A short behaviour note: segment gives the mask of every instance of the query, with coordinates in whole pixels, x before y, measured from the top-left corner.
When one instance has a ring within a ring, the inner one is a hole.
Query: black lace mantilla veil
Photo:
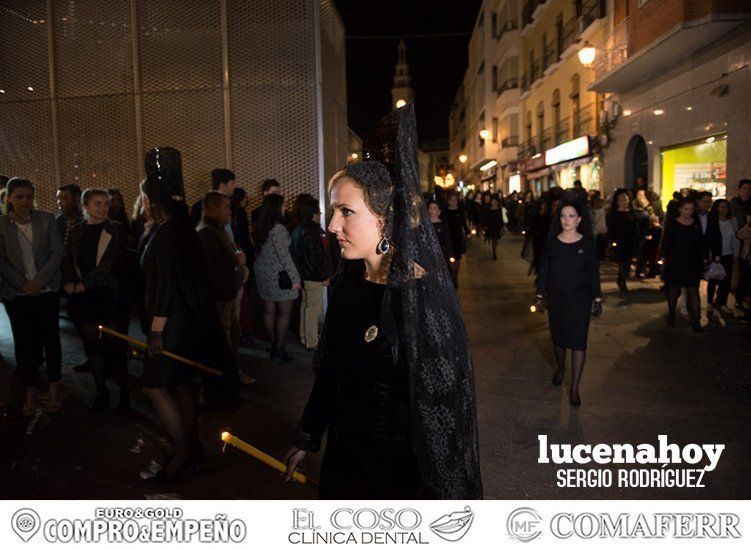
[[[363,162],[349,165],[346,170],[367,186],[371,202],[388,212],[384,231],[394,249],[381,313],[383,334],[394,345],[394,357],[409,368],[411,412],[411,440],[424,486],[436,497],[446,499],[482,499],[478,444],[473,369],[464,321],[442,251],[421,195],[417,156],[418,148],[414,105],[410,103],[384,117],[363,141]],[[320,346],[315,357],[318,364],[325,358],[325,346]],[[348,269],[353,262],[342,260],[338,274]]]

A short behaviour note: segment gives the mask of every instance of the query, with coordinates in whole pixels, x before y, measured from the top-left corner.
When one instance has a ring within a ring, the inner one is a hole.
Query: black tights
[[[78,326],[84,345],[85,352],[90,361],[92,373],[96,387],[97,395],[101,395],[105,391],[107,374],[112,372],[112,377],[121,390],[125,390],[127,386],[127,351],[121,340],[106,334],[101,334],[96,323]],[[114,329],[122,333],[127,333],[127,325],[114,325]]]
[[[150,399],[174,448],[174,453],[164,468],[166,474],[174,474],[189,457],[194,450],[198,442],[196,397],[193,387],[189,383],[177,386],[160,388],[144,388],[144,392]]]
[[[264,311],[263,317],[265,329],[272,344],[272,351],[280,353],[284,351],[286,337],[290,322],[294,301],[284,301],[276,302],[263,299]]]
[[[579,384],[583,371],[586,355],[586,350],[572,350],[572,380],[570,396],[573,401],[579,398]],[[558,369],[555,376],[558,381],[562,380],[565,369],[566,348],[554,346],[554,353]]]
[[[700,322],[700,300],[698,287],[686,287],[687,308],[691,317],[692,325],[698,325]],[[677,286],[668,286],[666,290],[669,312],[669,321],[672,325],[675,321],[675,314],[677,302],[681,292],[681,287]]]
[[[491,244],[493,257],[494,261],[497,257],[497,248],[499,240],[499,238],[495,237],[491,237]]]

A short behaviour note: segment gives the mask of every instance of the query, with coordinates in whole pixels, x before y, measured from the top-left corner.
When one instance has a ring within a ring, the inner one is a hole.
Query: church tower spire
[[[406,59],[406,46],[403,39],[401,39],[398,46],[397,64],[395,66],[394,85],[392,89],[392,107],[397,108],[402,106],[412,99],[414,95],[414,91],[411,87],[411,78],[409,74],[409,66]]]

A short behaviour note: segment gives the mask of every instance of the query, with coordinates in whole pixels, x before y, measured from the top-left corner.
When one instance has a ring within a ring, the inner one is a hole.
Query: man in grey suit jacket
[[[14,340],[16,361],[26,393],[23,411],[25,415],[33,415],[36,408],[36,372],[41,361],[43,349],[50,385],[50,410],[56,410],[60,405],[59,385],[61,366],[61,349],[58,324],[61,265],[64,254],[61,237],[53,214],[33,210],[34,188],[30,181],[14,177],[8,182],[7,191],[10,213],[0,218],[0,294],[10,319]]]

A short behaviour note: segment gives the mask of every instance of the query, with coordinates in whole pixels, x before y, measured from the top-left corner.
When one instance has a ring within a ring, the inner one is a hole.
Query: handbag
[[[291,278],[286,270],[279,270],[277,277],[278,277],[277,284],[281,290],[292,290],[293,285]],[[272,246],[274,249],[278,260],[280,264],[282,263],[278,251],[274,242],[272,240]]]
[[[720,263],[716,262],[711,262],[708,266],[704,274],[704,279],[709,280],[715,280],[720,281],[726,279],[726,272],[724,268]]]

